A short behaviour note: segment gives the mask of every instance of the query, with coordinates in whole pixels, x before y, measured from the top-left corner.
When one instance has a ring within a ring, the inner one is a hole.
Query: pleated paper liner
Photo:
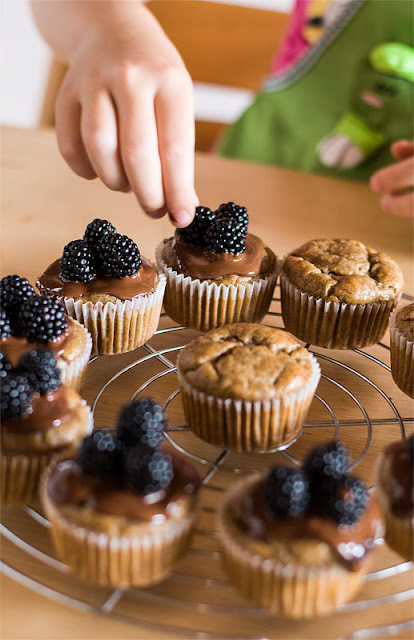
[[[399,309],[395,309],[390,316],[390,343],[391,369],[392,377],[399,388],[410,397],[414,399],[414,381],[413,377],[414,361],[414,342],[405,337],[398,329],[395,324],[396,317],[398,313]]]

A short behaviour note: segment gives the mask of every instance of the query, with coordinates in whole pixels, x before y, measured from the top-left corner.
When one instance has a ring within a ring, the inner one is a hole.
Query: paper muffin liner
[[[395,322],[399,309],[395,309],[390,316],[390,343],[391,371],[393,379],[399,388],[410,397],[414,399],[414,381],[413,377],[414,361],[414,342],[405,337],[398,329],[395,325]]]
[[[39,488],[40,479],[47,466],[55,459],[63,454],[69,455],[75,448],[80,439],[90,434],[93,429],[93,419],[91,411],[85,401],[83,401],[87,414],[87,419],[85,422],[85,428],[77,441],[68,446],[59,448],[46,453],[42,452],[36,453],[22,453],[2,452],[0,460],[1,476],[1,488],[0,493],[2,506],[16,506],[37,501]]]
[[[210,283],[205,280],[195,279],[178,272],[167,265],[162,256],[164,242],[157,247],[156,254],[157,264],[165,275],[167,280],[164,302],[164,308],[167,314],[176,322],[187,327],[202,331],[206,331],[227,324],[238,322],[260,322],[268,311],[272,298],[277,279],[277,269],[272,273],[258,280],[237,285],[230,285]]]
[[[298,390],[270,400],[249,401],[218,397],[206,394],[192,387],[181,373],[178,365],[177,373],[181,389],[183,407],[188,427],[198,436],[207,442],[237,451],[251,451],[262,452],[274,450],[290,442],[299,434],[320,379],[320,367],[315,357],[309,353],[312,369],[311,378]]]
[[[227,508],[230,503],[234,503],[240,497],[240,493],[256,480],[255,476],[237,483],[225,495],[218,512],[218,542],[224,567],[233,585],[247,598],[259,606],[268,609],[271,613],[297,619],[310,618],[329,614],[351,599],[361,586],[366,570],[366,565],[357,571],[349,571],[337,563],[330,565],[308,567],[291,564],[284,564],[277,558],[262,555],[258,552],[251,550],[240,541],[240,535],[237,539],[228,524]]]
[[[92,336],[93,344],[92,355],[109,355],[123,353],[136,349],[150,339],[156,330],[159,322],[166,281],[164,274],[158,274],[158,281],[155,292],[136,296],[130,300],[122,300],[118,299],[116,303],[110,302],[104,303],[100,302],[94,303],[80,299],[68,298],[60,298],[66,308],[67,314],[82,323]]]
[[[76,358],[70,362],[65,361],[62,357],[58,357],[57,363],[61,373],[61,382],[67,386],[78,391],[80,390],[92,350],[92,339],[90,333],[84,328],[86,336],[86,343],[84,351]]]
[[[42,475],[40,491],[41,501],[46,514],[52,525],[51,532],[58,555],[62,562],[68,565],[73,573],[80,578],[104,586],[123,588],[148,585],[161,581],[170,573],[176,561],[188,549],[197,512],[196,509],[178,521],[168,520],[158,526],[148,523],[129,526],[129,532],[119,536],[77,525],[64,516],[50,498],[47,489],[47,485],[51,467]]]
[[[280,275],[282,315],[285,327],[298,338],[307,343],[326,348],[345,349],[352,349],[365,347],[378,343],[386,331],[390,314],[394,307],[398,304],[401,294],[394,299],[388,301],[363,304],[353,304],[329,302],[302,291],[290,282],[286,274],[282,271]]]

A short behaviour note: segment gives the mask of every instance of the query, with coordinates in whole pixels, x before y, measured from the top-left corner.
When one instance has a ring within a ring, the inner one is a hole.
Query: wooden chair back
[[[147,4],[179,51],[194,81],[254,90],[258,89],[265,75],[269,72],[271,61],[287,25],[288,16],[284,13],[211,2],[207,0],[150,0]],[[54,59],[52,63],[40,122],[41,126],[53,126],[55,101],[66,71],[65,65]],[[196,121],[196,149],[203,150],[209,148],[223,125],[218,116],[215,122]]]

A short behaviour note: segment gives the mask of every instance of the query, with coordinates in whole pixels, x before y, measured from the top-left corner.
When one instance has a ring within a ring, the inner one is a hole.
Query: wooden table
[[[35,559],[8,539],[2,542],[2,555],[7,564],[37,581],[97,608],[112,615],[102,618],[88,611],[78,611],[38,594],[5,576],[2,583],[2,639],[167,638],[196,637],[196,632],[212,633],[215,637],[320,638],[347,637],[358,629],[405,622],[412,616],[411,600],[389,603],[386,596],[409,589],[413,580],[409,570],[398,576],[367,582],[356,600],[386,598],[365,609],[352,608],[329,618],[305,623],[277,620],[252,609],[228,584],[214,553],[214,508],[222,488],[234,478],[234,470],[258,469],[283,459],[282,454],[259,456],[228,454],[202,493],[203,512],[194,544],[197,555],[188,554],[177,568],[178,575],[148,592],[118,593],[110,601],[111,591],[83,584]],[[89,183],[75,176],[60,158],[52,131],[2,130],[2,179],[1,274],[18,273],[33,282],[43,269],[60,254],[65,243],[82,236],[85,225],[95,217],[110,219],[120,231],[133,237],[145,255],[153,259],[156,243],[173,233],[168,220],[152,221],[143,215],[133,196],[110,192],[97,181]],[[201,202],[213,207],[230,199],[249,207],[251,231],[262,237],[280,256],[312,237],[352,237],[388,253],[400,263],[406,281],[405,292],[413,294],[413,238],[411,221],[391,217],[380,210],[377,197],[363,184],[303,174],[199,155],[196,166],[196,183]],[[395,387],[385,367],[354,353],[314,350],[321,355],[322,371],[355,394],[373,420],[371,443],[357,471],[372,484],[375,459],[385,443],[400,437],[400,429],[389,402],[370,384],[345,368],[350,366],[375,382],[392,400],[405,421],[408,433],[412,426],[412,402]],[[368,432],[361,411],[352,399],[336,385],[324,379],[318,392],[329,401],[341,423],[340,434],[356,457],[363,452]],[[143,381],[164,367],[155,359],[133,369],[134,374],[123,377],[103,395],[96,412],[96,423],[112,425],[119,407]],[[2,513],[6,527],[48,555],[53,555],[47,532],[21,509]],[[147,353],[141,349],[133,354],[100,359],[90,367],[83,395],[91,403],[99,389],[119,368]],[[313,425],[289,451],[299,458],[312,443],[333,437],[332,420],[323,405],[315,400],[307,421]],[[183,431],[173,434],[177,443],[209,464],[196,464],[205,475],[223,453]],[[151,343],[157,349],[184,344],[196,332],[182,331],[155,337]],[[160,378],[150,393],[163,400],[177,387],[173,374]],[[372,568],[379,569],[401,560],[383,546],[375,551]],[[178,398],[168,406],[171,423],[182,424],[183,419]],[[389,354],[385,348],[377,346],[364,351],[389,365]],[[280,316],[272,315],[265,321],[281,327]],[[410,638],[410,632],[400,627],[396,637]],[[163,318],[162,326],[173,326],[171,320]],[[339,360],[340,365],[325,360],[326,356]],[[125,621],[125,616],[140,621],[134,624]],[[276,301],[271,308],[277,313],[280,307]],[[380,629],[374,637],[384,637]],[[187,577],[196,574],[197,580]]]

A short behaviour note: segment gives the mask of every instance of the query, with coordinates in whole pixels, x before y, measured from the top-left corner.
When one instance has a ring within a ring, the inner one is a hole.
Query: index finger
[[[395,193],[411,187],[414,185],[414,158],[410,156],[410,158],[396,163],[378,171],[370,178],[370,187],[376,192],[384,194],[391,193]]]

